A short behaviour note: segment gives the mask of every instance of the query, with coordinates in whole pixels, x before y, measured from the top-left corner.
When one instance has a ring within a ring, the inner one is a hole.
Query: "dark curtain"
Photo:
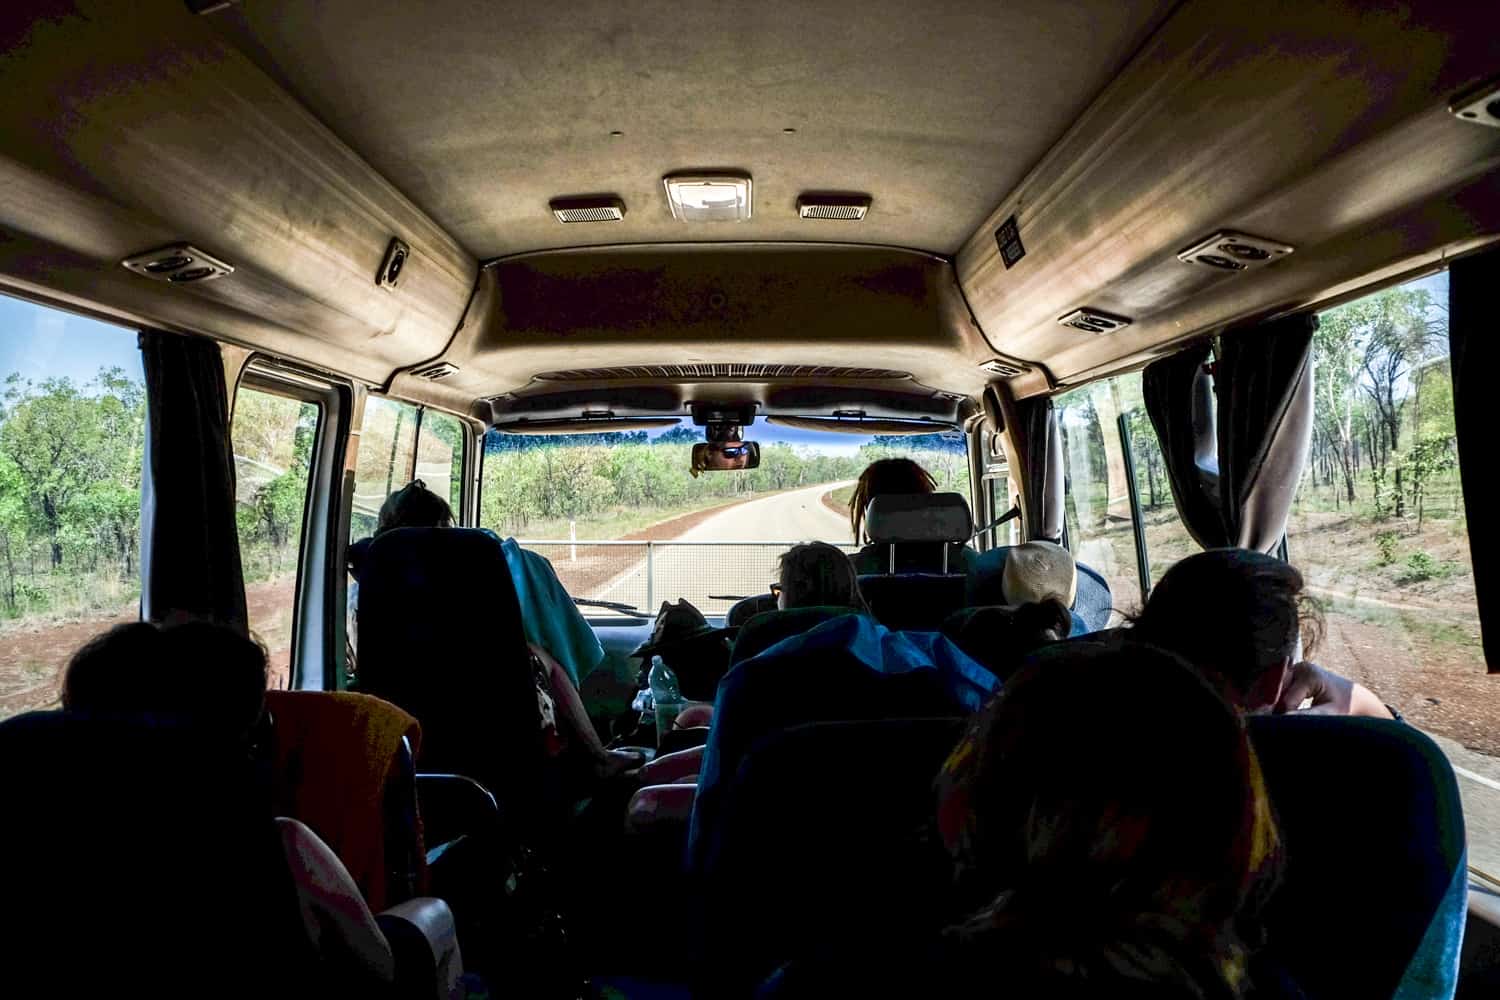
[[[1449,330],[1455,424],[1464,503],[1469,515],[1467,524],[1476,597],[1481,623],[1481,633],[1489,673],[1500,673],[1500,532],[1494,519],[1486,515],[1493,497],[1492,467],[1494,442],[1495,404],[1487,397],[1500,363],[1500,332],[1497,328],[1492,295],[1500,283],[1500,249],[1493,249],[1453,262],[1449,272]]]
[[[1218,449],[1219,487],[1226,537],[1232,545],[1269,554],[1281,541],[1310,446],[1313,420],[1312,340],[1319,323],[1315,315],[1299,313],[1224,337],[1214,379],[1218,387]]]
[[[1056,411],[1051,399],[1046,397],[1035,397],[1015,403],[1017,422],[1021,431],[1023,504],[1026,517],[1025,534],[1029,540],[1061,541],[1063,528],[1064,476],[1061,435]]]
[[[246,629],[247,609],[235,515],[235,473],[230,436],[228,398],[220,349],[213,340],[150,330],[139,335],[147,389],[148,420],[141,518],[143,585],[141,608],[143,619],[160,622],[180,618],[208,619]]]
[[[1159,440],[1174,500],[1183,525],[1202,549],[1230,546],[1231,536],[1225,525],[1219,494],[1220,482],[1217,451],[1216,410],[1212,377],[1203,370],[1210,358],[1210,344],[1199,344],[1151,364],[1143,371],[1143,391],[1146,410]]]

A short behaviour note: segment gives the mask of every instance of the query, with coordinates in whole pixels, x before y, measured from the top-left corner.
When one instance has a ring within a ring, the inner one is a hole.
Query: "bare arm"
[[[1311,699],[1311,707],[1301,710],[1313,714],[1359,716],[1388,719],[1395,718],[1380,698],[1364,686],[1315,664],[1304,661],[1294,666],[1276,707],[1278,713],[1297,712],[1304,701]]]

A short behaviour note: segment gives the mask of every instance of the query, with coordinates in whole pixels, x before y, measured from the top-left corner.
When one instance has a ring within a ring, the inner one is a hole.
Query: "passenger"
[[[850,558],[842,550],[826,543],[816,542],[795,545],[780,557],[776,591],[779,610],[809,607],[835,607],[858,611],[866,610]],[[627,829],[640,833],[656,824],[670,822],[686,823],[690,817],[697,778],[703,755],[701,746],[661,755],[638,770],[644,787],[634,794],[627,813]],[[711,724],[712,706],[692,706],[679,717],[679,727]]]
[[[795,966],[782,970],[762,995],[777,997],[836,995],[961,997],[986,994],[998,982],[1005,996],[1226,998],[1299,995],[1257,955],[1259,909],[1279,873],[1279,840],[1261,773],[1239,717],[1187,664],[1141,643],[1084,643],[1055,645],[1020,668],[947,762],[940,780],[939,829],[955,860],[959,889],[973,911],[926,946],[901,941],[881,942],[844,964]],[[1170,718],[1171,725],[1141,725],[1148,718]]]
[[[555,719],[560,726],[584,752],[596,777],[608,778],[640,766],[645,759],[638,753],[605,749],[576,688],[580,678],[596,667],[605,656],[602,647],[545,558],[521,548],[511,538],[501,542],[522,611],[522,621],[530,650],[544,669]],[[422,480],[415,481],[392,493],[381,507],[374,537],[398,528],[450,528],[455,520],[447,502],[427,488]],[[355,579],[350,588],[349,634],[357,634],[356,620],[358,579],[369,538],[349,547],[349,571]]]
[[[809,607],[840,607],[862,612],[868,609],[859,590],[857,575],[850,557],[842,550],[825,542],[811,542],[794,546],[780,556],[777,591],[777,607],[782,610]]]
[[[61,692],[64,709],[95,714],[149,715],[171,719],[249,750],[253,732],[264,711],[267,675],[266,652],[257,642],[231,629],[209,623],[192,622],[161,628],[148,622],[119,625],[89,641],[75,653],[65,671]],[[294,819],[279,816],[275,820],[298,896],[304,925],[312,945],[327,959],[353,962],[349,973],[387,985],[395,981],[395,957],[350,873],[315,832]]]
[[[1294,712],[1310,699],[1308,711],[1316,714],[1355,715],[1389,719],[1400,717],[1369,689],[1307,660],[1322,634],[1322,620],[1298,570],[1282,560],[1249,550],[1219,549],[1198,553],[1177,562],[1154,588],[1132,631],[1136,636],[1178,654],[1220,686],[1226,698],[1246,712]]]
[[[944,622],[943,631],[963,651],[990,670],[1004,683],[1026,657],[1038,648],[1068,638],[1072,618],[1067,608],[1057,598],[1049,597],[1040,601],[1011,606],[995,606],[966,609]]]
[[[865,546],[852,557],[857,572],[862,575],[886,573],[889,569],[889,554],[886,545],[871,545],[864,529],[864,520],[869,502],[879,496],[903,494],[930,494],[937,491],[936,481],[930,473],[914,461],[904,458],[891,458],[874,461],[864,470],[856,484],[850,503],[850,518],[854,543]],[[941,551],[933,552],[934,546],[914,544],[897,548],[897,567],[903,571],[937,571],[942,565]],[[948,545],[948,568],[950,573],[961,574],[967,570],[969,548],[957,543]]]

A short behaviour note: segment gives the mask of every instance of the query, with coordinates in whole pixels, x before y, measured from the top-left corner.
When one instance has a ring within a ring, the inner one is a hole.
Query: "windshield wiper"
[[[573,603],[577,606],[599,608],[646,620],[652,619],[654,616],[642,611],[635,606],[619,602],[573,597]]]

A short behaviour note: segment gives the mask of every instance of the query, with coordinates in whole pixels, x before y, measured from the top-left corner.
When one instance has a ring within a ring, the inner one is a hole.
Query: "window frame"
[[[288,687],[292,690],[334,690],[344,669],[341,637],[343,576],[338,571],[343,544],[347,542],[347,523],[341,533],[339,522],[345,507],[342,487],[353,391],[349,383],[257,353],[246,360],[235,383],[232,399],[237,402],[240,389],[247,388],[319,406],[319,417],[310,458],[294,597]],[[318,628],[307,627],[310,622],[320,623]]]

